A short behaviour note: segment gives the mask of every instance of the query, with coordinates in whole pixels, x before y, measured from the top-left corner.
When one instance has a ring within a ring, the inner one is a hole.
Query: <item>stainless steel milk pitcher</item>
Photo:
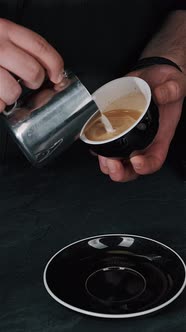
[[[11,134],[29,161],[36,166],[41,166],[45,164],[65,150],[78,138],[83,125],[93,113],[97,112],[97,107],[89,92],[77,77],[72,72],[67,71],[62,84],[56,85],[52,84],[48,80],[36,91],[30,90],[26,93],[21,95],[18,101],[8,110],[6,110],[2,116],[8,127]]]

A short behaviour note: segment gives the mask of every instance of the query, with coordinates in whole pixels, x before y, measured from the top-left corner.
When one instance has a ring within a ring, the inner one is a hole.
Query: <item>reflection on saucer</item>
[[[182,292],[186,284],[186,268],[184,263],[180,256],[170,248],[161,243],[151,239],[135,235],[115,234],[96,236],[78,241],[71,244],[62,249],[54,255],[46,265],[44,273],[44,284],[49,294],[59,303],[73,310],[92,316],[107,318],[127,318],[140,316],[152,313],[162,309],[175,300]]]
[[[146,281],[142,275],[136,271],[132,270],[133,269],[123,267],[113,266],[114,267],[109,267],[98,270],[92,273],[87,279],[85,285],[87,292],[96,300],[105,304],[110,307],[115,303],[120,302],[126,303],[133,300],[141,295],[145,291],[146,285]]]

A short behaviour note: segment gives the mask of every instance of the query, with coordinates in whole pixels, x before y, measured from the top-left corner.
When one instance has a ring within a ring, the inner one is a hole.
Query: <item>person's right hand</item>
[[[15,78],[14,75],[20,78],[25,86],[31,89],[36,89],[40,87],[43,82],[46,74],[52,82],[56,84],[62,82],[64,66],[63,60],[56,50],[43,38],[39,35],[26,28],[4,19],[0,19],[0,113],[5,109],[6,105],[12,105],[18,98],[22,91],[21,86]]]

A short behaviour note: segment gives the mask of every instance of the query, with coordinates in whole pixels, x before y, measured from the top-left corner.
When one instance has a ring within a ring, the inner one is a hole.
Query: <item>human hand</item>
[[[182,106],[184,98],[186,95],[186,76],[173,67],[166,65],[155,65],[150,67],[129,73],[127,76],[137,76],[145,80],[151,88],[153,97],[159,109],[159,128],[156,136],[152,144],[144,150],[134,152],[130,157],[130,161],[122,161],[98,156],[101,171],[105,174],[109,175],[112,180],[118,182],[124,182],[136,179],[139,175],[143,175],[153,173],[160,169],[166,158],[169,148],[169,146],[173,137],[182,112]]]
[[[35,32],[4,19],[0,19],[0,98],[0,112],[4,110],[6,106],[14,103],[20,95],[22,91],[21,86],[12,74],[13,74],[20,78],[25,86],[31,89],[36,89],[40,87],[44,80],[46,74],[53,83],[60,83],[63,78],[64,65],[63,60],[56,50],[43,38]]]

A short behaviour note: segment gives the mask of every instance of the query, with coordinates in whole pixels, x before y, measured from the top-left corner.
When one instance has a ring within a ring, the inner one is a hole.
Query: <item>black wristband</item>
[[[140,59],[136,64],[130,71],[133,71],[145,68],[150,66],[157,65],[168,65],[172,66],[176,68],[181,72],[182,72],[181,68],[175,63],[167,58],[154,56],[155,57],[149,57]]]

